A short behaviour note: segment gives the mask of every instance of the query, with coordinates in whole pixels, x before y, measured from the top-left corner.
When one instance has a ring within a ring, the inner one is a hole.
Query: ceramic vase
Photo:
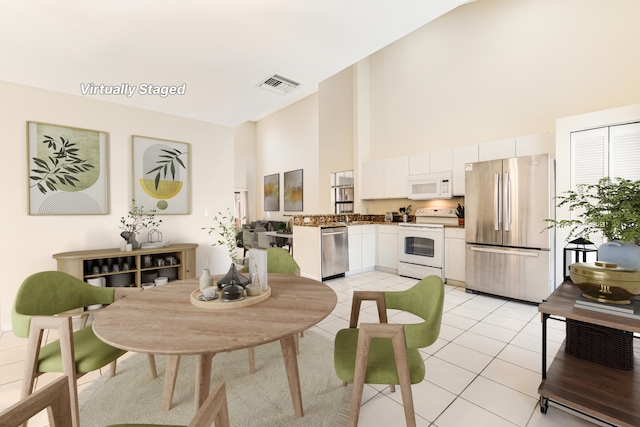
[[[637,270],[640,269],[640,246],[630,243],[625,243],[614,240],[601,244],[598,249],[598,260],[617,264],[621,268]]]
[[[235,264],[232,263],[227,273],[222,278],[218,280],[217,285],[221,291],[226,285],[230,285],[233,280],[235,285],[236,284],[244,288],[248,284],[249,280],[248,278],[240,274],[237,269]]]
[[[132,249],[136,249],[140,248],[140,244],[136,239],[136,234],[133,232],[126,232],[126,231],[121,233],[121,237],[123,237],[126,241],[127,239],[127,243],[132,244]]]
[[[210,273],[210,269],[203,269],[202,275],[200,276],[199,281],[199,288],[202,293],[204,289],[204,288],[208,287],[213,286],[213,278]]]

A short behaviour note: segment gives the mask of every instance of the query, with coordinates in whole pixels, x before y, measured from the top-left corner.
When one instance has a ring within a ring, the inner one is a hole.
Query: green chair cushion
[[[300,273],[300,269],[297,263],[289,253],[289,252],[281,248],[274,247],[267,249],[267,271],[270,273],[276,273],[293,275],[297,275]]]
[[[371,344],[365,379],[365,383],[374,384],[399,384],[393,348],[390,338],[373,338]],[[354,328],[340,330],[336,335],[335,342],[334,363],[337,376],[343,381],[353,383],[359,330]],[[425,376],[425,367],[423,357],[417,349],[407,349],[408,365],[412,384],[421,382]]]
[[[76,362],[76,371],[79,373],[87,373],[102,368],[126,353],[126,351],[110,346],[99,339],[94,333],[92,327],[86,327],[73,333],[74,341],[74,347]],[[40,352],[37,372],[63,372],[62,360],[60,350],[60,342],[57,340],[42,347]]]

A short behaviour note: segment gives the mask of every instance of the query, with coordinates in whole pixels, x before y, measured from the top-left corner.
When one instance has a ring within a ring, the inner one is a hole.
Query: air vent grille
[[[301,84],[294,81],[279,75],[275,74],[270,76],[259,83],[257,86],[258,87],[280,94],[287,94],[296,88]]]

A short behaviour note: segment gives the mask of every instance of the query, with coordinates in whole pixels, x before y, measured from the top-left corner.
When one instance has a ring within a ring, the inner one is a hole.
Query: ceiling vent
[[[282,95],[286,94],[290,92],[301,84],[276,74],[274,74],[258,84],[256,86]]]

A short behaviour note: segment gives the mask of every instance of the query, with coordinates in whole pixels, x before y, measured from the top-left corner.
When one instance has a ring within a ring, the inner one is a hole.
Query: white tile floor
[[[539,410],[537,389],[541,379],[541,324],[537,306],[480,295],[467,294],[464,288],[447,285],[442,326],[440,336],[435,344],[423,350],[426,367],[426,379],[412,388],[418,427],[505,426],[550,427],[592,426],[591,422],[551,406],[544,416]],[[338,303],[333,313],[312,329],[332,339],[339,329],[348,327],[352,294],[354,290],[404,290],[415,284],[416,280],[378,271],[374,271],[326,281],[338,294]],[[382,427],[405,425],[400,392],[390,393],[388,386],[365,386],[359,426]],[[14,337],[9,331],[0,336],[0,409],[8,406],[19,399],[26,340]],[[555,355],[564,338],[564,323],[549,321],[549,355]],[[365,322],[378,320],[373,303],[364,303],[360,321]],[[85,387],[101,374],[97,372],[86,375],[80,381],[80,388]],[[388,321],[400,323],[406,320],[406,315],[396,312],[391,314]],[[46,416],[38,417],[29,426],[38,427],[47,426]]]

